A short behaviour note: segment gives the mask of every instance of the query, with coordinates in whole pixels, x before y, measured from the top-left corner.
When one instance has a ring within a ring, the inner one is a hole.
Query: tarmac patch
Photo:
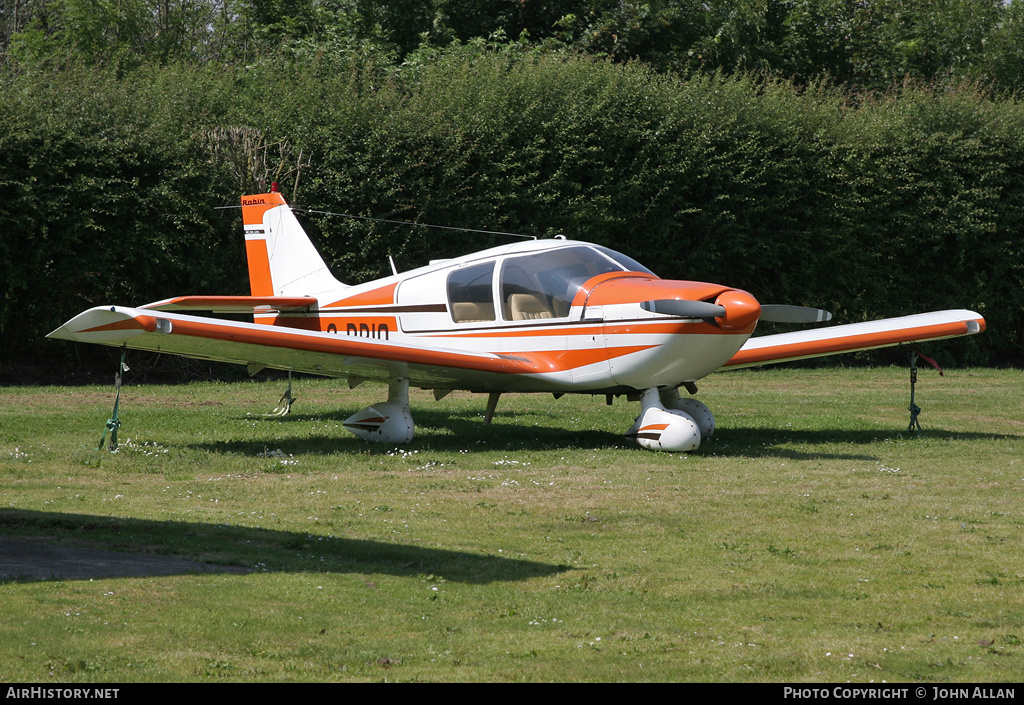
[[[246,574],[252,571],[249,569],[153,555],[58,545],[31,539],[12,539],[0,537],[0,580],[83,580],[99,578],[142,577],[185,574],[220,573]]]

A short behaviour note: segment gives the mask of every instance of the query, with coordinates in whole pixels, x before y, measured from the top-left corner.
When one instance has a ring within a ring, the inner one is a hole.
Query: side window
[[[451,315],[454,322],[458,323],[494,321],[496,317],[493,299],[493,282],[494,261],[458,269],[449,274],[447,286]]]
[[[514,321],[547,318],[554,318],[554,311],[550,304],[550,297],[542,292],[534,270],[532,257],[523,257],[507,260],[501,270],[501,293],[503,316],[506,320]]]

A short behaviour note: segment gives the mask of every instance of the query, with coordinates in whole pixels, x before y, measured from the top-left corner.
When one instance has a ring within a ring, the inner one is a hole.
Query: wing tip
[[[77,342],[117,345],[144,333],[158,333],[165,334],[170,332],[170,321],[140,312],[137,310],[114,306],[101,306],[84,311],[45,336],[50,339],[59,339]]]
[[[786,362],[926,341],[933,341],[978,334],[986,329],[985,319],[979,313],[963,309],[930,312],[901,317],[813,329],[809,331],[772,335],[749,339],[747,344],[723,367],[727,369]]]

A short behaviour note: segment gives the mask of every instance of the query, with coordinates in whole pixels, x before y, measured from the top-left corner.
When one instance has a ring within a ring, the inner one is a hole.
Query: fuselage
[[[517,243],[442,261],[375,281],[316,295],[319,306],[307,312],[254,314],[256,323],[301,329],[425,349],[490,353],[514,359],[525,354],[542,369],[497,377],[484,374],[470,384],[477,391],[624,391],[677,385],[704,377],[728,362],[752,333],[757,319],[757,302],[745,292],[702,282],[663,280],[625,255],[588,243],[558,239]],[[652,312],[640,306],[645,302],[670,299],[714,302],[723,296],[745,299],[744,314],[729,320],[683,317]],[[441,375],[434,386],[443,388],[451,384]],[[431,387],[429,379],[419,386]]]

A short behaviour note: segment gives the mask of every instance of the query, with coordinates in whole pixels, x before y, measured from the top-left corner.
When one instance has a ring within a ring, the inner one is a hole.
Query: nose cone
[[[715,319],[721,329],[732,332],[752,332],[761,313],[761,307],[758,301],[746,291],[733,289],[724,292],[717,297],[716,303],[726,309],[725,315]]]

